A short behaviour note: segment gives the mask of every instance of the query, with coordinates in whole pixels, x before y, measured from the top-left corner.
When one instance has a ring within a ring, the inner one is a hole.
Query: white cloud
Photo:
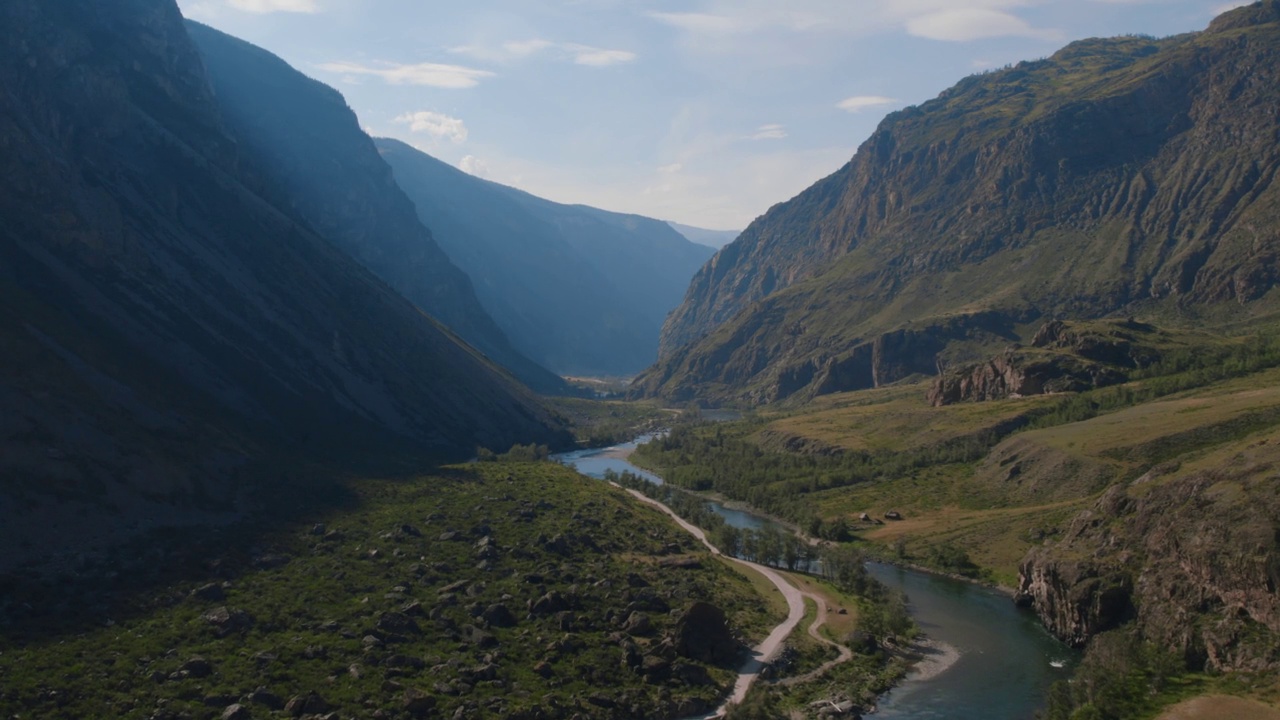
[[[597,67],[601,67],[634,61],[638,57],[635,53],[627,51],[602,49],[579,45],[570,45],[565,48],[574,54],[574,64]]]
[[[436,139],[447,139],[456,144],[461,144],[467,140],[468,132],[464,122],[460,119],[432,111],[420,111],[412,113],[406,113],[395,118],[393,122],[409,125],[412,132],[419,133],[425,133]]]
[[[658,172],[664,174],[674,174],[680,172],[683,168],[683,164],[678,162],[661,166],[657,168]]]
[[[756,140],[781,139],[788,137],[788,133],[783,125],[779,124],[767,124],[759,127],[749,139]]]
[[[334,62],[318,65],[320,70],[352,76],[367,75],[378,77],[393,85],[420,85],[451,89],[461,89],[475,87],[480,80],[495,76],[493,72],[455,65],[426,63],[404,65],[391,63],[381,63],[375,66],[346,62]]]
[[[748,16],[735,16],[700,13],[672,13],[655,12],[649,13],[650,17],[663,23],[692,33],[725,34],[730,34],[750,31],[758,26],[757,22],[752,22]]]
[[[1006,12],[984,8],[959,8],[933,13],[908,20],[905,26],[909,34],[933,40],[964,42],[988,38],[1013,36],[1050,38],[1054,34],[1034,28],[1021,18]]]
[[[837,103],[836,107],[851,113],[857,113],[869,108],[893,104],[899,101],[895,99],[883,96],[873,95],[865,95],[863,96],[855,96],[847,98]]]
[[[485,178],[491,173],[488,164],[483,160],[473,155],[467,155],[461,159],[458,166],[461,170],[476,177]]]
[[[1010,36],[1058,39],[1058,33],[1033,27],[1014,11],[1037,4],[1036,0],[820,0],[794,0],[785,4],[772,0],[705,0],[698,12],[651,12],[648,17],[688,34],[691,48],[703,51],[759,52],[761,36],[798,33],[856,37],[901,30],[920,37],[951,41]]]
[[[315,0],[229,0],[230,6],[235,9],[250,13],[263,14],[277,12],[314,13],[320,11]]]
[[[571,59],[575,64],[599,67],[631,62],[637,59],[636,53],[624,50],[610,49],[575,43],[561,43],[540,39],[507,42],[496,48],[479,45],[469,45],[450,48],[450,52],[464,55],[489,62],[507,63],[522,60],[553,50],[562,59]]]
[[[504,51],[515,57],[525,57],[553,47],[556,44],[542,39],[531,39],[533,40],[507,42],[503,46]]]

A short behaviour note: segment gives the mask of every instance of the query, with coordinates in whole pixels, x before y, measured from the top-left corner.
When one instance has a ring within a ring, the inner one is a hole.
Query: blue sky
[[[1216,13],[1244,3],[1216,0],[489,0],[178,0],[184,14],[266,48],[304,72],[339,89],[371,134],[398,138],[475,174],[561,202],[581,203],[717,229],[740,229],[775,203],[785,201],[846,162],[887,112],[928,100],[966,75],[1021,60],[1042,58],[1073,39],[1133,33],[1165,36],[1204,28]]]

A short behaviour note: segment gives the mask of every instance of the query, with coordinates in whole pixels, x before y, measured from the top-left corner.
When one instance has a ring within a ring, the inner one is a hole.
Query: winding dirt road
[[[752,655],[740,668],[733,692],[721,707],[711,714],[700,716],[697,720],[707,720],[724,716],[730,705],[741,703],[765,666],[777,657],[785,640],[795,629],[805,614],[804,597],[812,598],[817,608],[817,616],[808,629],[809,634],[820,642],[836,647],[840,652],[840,657],[803,676],[782,681],[787,684],[793,684],[814,678],[852,657],[850,650],[821,636],[818,630],[826,621],[826,601],[812,594],[802,592],[773,569],[756,563],[725,555],[708,540],[704,531],[680,517],[666,505],[635,490],[625,490],[640,501],[661,510],[706,546],[711,553],[758,572],[774,584],[787,601],[789,610],[788,616],[753,650]]]

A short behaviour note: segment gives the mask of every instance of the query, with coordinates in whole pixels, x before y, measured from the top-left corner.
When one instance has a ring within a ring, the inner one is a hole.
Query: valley
[[[685,13],[619,3],[417,7],[400,0],[351,8],[336,0],[11,0],[0,2],[0,719],[250,720],[931,718],[966,720],[1171,720],[1280,713],[1280,0],[1233,3],[1099,3],[1078,14],[1051,3],[953,4],[942,10],[873,1],[857,12],[818,0],[780,7],[696,0]]]

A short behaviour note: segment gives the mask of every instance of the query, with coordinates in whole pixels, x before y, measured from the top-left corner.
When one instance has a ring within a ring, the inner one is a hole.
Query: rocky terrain
[[[569,435],[531,393],[319,235],[283,199],[288,195],[259,171],[264,164],[227,129],[197,50],[172,0],[128,0],[106,4],[79,0],[21,0],[0,6],[0,259],[0,508],[0,568],[27,556],[94,544],[155,525],[225,520],[254,505],[257,491],[299,474],[285,459],[304,457],[331,470],[399,458],[430,460],[469,457],[478,445],[505,448],[516,442],[566,443]]]
[[[963,401],[984,401],[1005,398],[1065,392],[1077,392],[1116,384],[1127,380],[1129,371],[1152,365],[1161,358],[1160,349],[1152,345],[1156,328],[1130,320],[1122,323],[1100,323],[1094,326],[1056,321],[1044,324],[1032,338],[1030,348],[1014,345],[985,362],[944,370],[937,378],[926,396],[931,405],[940,406]]]
[[[480,463],[410,480],[353,483],[354,508],[278,525],[256,536],[212,532],[195,543],[150,545],[130,566],[106,565],[87,557],[74,576],[26,578],[0,606],[0,711],[7,717],[279,718],[286,717],[399,718],[679,718],[706,712],[730,691],[743,648],[774,622],[751,585],[671,522],[612,487],[549,463]],[[181,579],[163,582],[178,567]]]
[[[891,114],[845,167],[757,220],[700,271],[663,330],[660,362],[637,380],[637,394],[759,403],[884,385],[947,364],[977,360],[1012,342],[1026,342],[1043,321],[1055,317],[1086,319],[1120,313],[1172,318],[1183,324],[1247,320],[1274,310],[1276,230],[1279,226],[1276,61],[1280,40],[1280,5],[1271,0],[1226,13],[1203,32],[1162,39],[1135,37],[1075,42],[1049,58],[967,78],[931,102]]]
[[[1278,436],[1272,431],[1253,436],[1228,458],[1217,457],[1184,467],[1174,464],[1157,467],[1131,483],[1113,487],[1070,522],[1060,539],[1032,551],[1021,565],[1018,598],[1035,609],[1052,633],[1079,646],[1098,634],[1133,619],[1142,637],[1177,652],[1190,668],[1216,671],[1273,671],[1280,667],[1280,598],[1275,590],[1280,579],[1280,495],[1275,476]]]

